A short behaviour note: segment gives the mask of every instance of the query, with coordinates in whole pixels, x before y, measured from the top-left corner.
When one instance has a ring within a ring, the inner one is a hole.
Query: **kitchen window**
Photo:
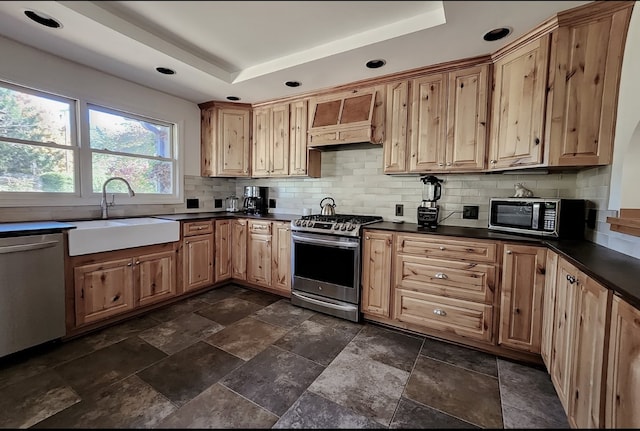
[[[138,204],[161,203],[175,203],[180,200],[179,171],[177,144],[177,124],[90,103],[0,82],[0,206],[45,205],[98,205],[104,182],[111,177],[122,177],[128,180],[137,195],[129,199],[124,182],[109,183],[108,193],[125,193],[117,202]]]

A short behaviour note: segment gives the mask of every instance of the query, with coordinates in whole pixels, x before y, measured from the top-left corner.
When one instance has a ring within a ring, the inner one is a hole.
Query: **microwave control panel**
[[[543,230],[552,232],[555,230],[556,214],[556,207],[555,203],[545,203],[545,206],[543,220]]]

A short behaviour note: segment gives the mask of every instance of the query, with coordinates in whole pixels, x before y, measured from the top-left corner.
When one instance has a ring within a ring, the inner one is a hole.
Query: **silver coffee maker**
[[[244,195],[243,210],[245,214],[260,215],[266,215],[268,212],[268,188],[259,186],[244,186]]]
[[[417,224],[422,227],[432,228],[436,228],[437,226],[439,215],[439,207],[436,202],[441,198],[441,183],[443,180],[431,175],[430,175],[419,178],[423,183],[422,201],[417,210]]]

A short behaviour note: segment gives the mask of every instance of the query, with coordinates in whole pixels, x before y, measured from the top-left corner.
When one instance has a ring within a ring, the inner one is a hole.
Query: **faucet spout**
[[[112,202],[107,202],[106,191],[107,184],[115,180],[119,180],[125,183],[128,189],[128,193],[130,197],[135,196],[135,193],[127,180],[121,177],[111,177],[104,182],[102,187],[101,210],[101,219],[108,219],[108,206],[113,206],[116,204],[112,198]]]

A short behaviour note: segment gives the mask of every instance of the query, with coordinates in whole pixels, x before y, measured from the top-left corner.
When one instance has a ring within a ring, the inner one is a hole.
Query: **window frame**
[[[89,109],[93,107],[100,111],[170,127],[170,145],[171,159],[160,158],[158,159],[172,161],[172,194],[138,193],[133,197],[129,197],[127,193],[119,193],[107,191],[107,195],[115,195],[116,205],[180,204],[184,202],[183,158],[182,153],[184,133],[184,120],[168,120],[141,110],[118,106],[114,103],[107,103],[103,101],[69,97],[0,80],[0,86],[14,90],[53,100],[69,103],[71,145],[47,144],[43,143],[42,146],[72,150],[74,155],[74,180],[75,192],[0,192],[0,207],[51,206],[100,206],[101,192],[93,192],[92,150],[89,139]],[[133,154],[102,150],[98,153],[137,157]],[[15,142],[15,138],[6,142]],[[32,145],[40,144],[36,142]]]

